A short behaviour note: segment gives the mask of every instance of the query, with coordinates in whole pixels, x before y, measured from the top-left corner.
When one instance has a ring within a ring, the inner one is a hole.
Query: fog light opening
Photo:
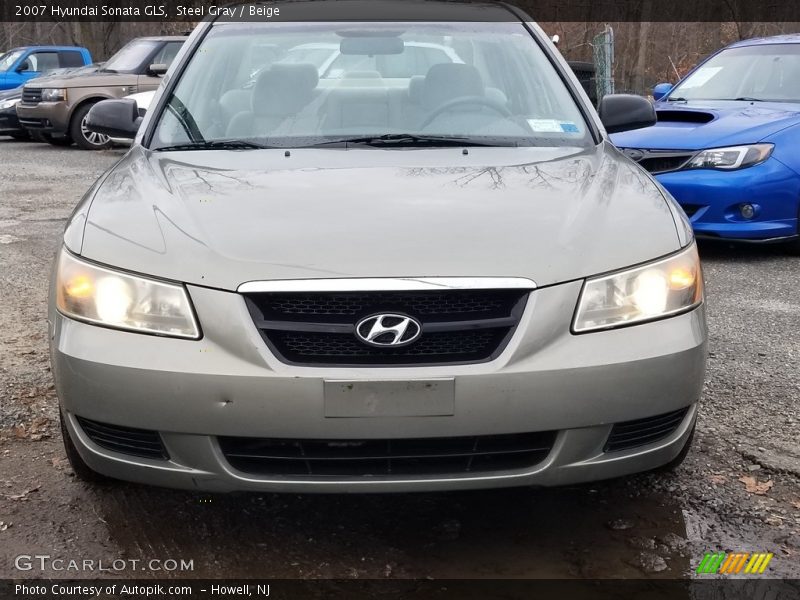
[[[751,204],[741,204],[740,207],[740,213],[742,217],[749,220],[754,218],[756,211],[755,207]]]

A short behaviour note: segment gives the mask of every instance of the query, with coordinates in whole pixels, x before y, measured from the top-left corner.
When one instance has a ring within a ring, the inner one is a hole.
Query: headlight
[[[62,314],[75,319],[106,326],[144,333],[195,339],[200,338],[199,329],[186,291],[183,286],[140,277],[104,268],[82,261],[62,249],[58,262],[56,281],[57,308]]]
[[[46,88],[42,90],[42,101],[49,102],[62,101],[66,100],[67,94],[67,90],[62,88]]]
[[[619,273],[586,280],[582,291],[573,325],[573,332],[580,333],[634,324],[675,315],[689,310],[700,304],[703,298],[703,288],[702,275],[696,246],[694,242],[690,247],[674,256]]]
[[[701,152],[693,157],[685,167],[686,169],[701,168],[732,170],[752,166],[764,161],[772,154],[774,144],[755,144],[749,145],[710,149]]]
[[[20,102],[20,98],[15,98],[13,99],[0,102],[0,110],[4,110],[12,108],[14,106]]]

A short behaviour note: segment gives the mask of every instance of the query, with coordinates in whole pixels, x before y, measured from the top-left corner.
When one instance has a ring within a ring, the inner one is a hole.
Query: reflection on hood
[[[587,150],[563,148],[474,148],[466,158],[460,148],[405,151],[312,149],[293,151],[290,159],[281,150],[178,152],[152,152],[136,147],[105,179],[89,207],[81,252],[89,258],[141,273],[232,290],[250,280],[334,277],[515,276],[531,278],[540,285],[569,281],[673,253],[680,245],[670,206],[650,178],[608,146]],[[87,214],[79,209],[76,220]]]

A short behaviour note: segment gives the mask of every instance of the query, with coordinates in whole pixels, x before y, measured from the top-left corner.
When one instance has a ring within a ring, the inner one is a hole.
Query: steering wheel
[[[489,108],[506,118],[511,117],[512,113],[505,106],[494,100],[481,96],[462,96],[446,102],[435,109],[425,120],[419,128],[423,129],[426,127],[443,113],[448,111],[457,106],[462,105],[481,105]]]

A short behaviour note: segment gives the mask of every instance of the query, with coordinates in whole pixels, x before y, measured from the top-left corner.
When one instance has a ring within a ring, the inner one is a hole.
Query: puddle
[[[94,509],[108,528],[109,539],[127,556],[140,554],[142,548],[167,548],[171,556],[194,559],[195,576],[315,578],[548,578],[679,577],[687,573],[689,557],[684,556],[686,531],[681,509],[661,497],[629,497],[630,488],[621,483],[600,486],[550,490],[523,489],[431,494],[375,495],[267,495],[243,494],[207,496],[127,486],[94,499]]]
[[[90,577],[157,577],[299,579],[560,579],[674,579],[689,576],[692,557],[683,510],[670,496],[650,490],[646,475],[573,488],[493,490],[449,493],[350,495],[202,494],[121,483],[93,486],[79,483],[67,474],[66,460],[56,439],[33,443],[14,442],[15,453],[3,456],[8,489],[20,494],[30,490],[22,501],[0,498],[0,519],[13,525],[1,535],[0,575],[11,578],[10,561],[15,555],[39,553],[109,563],[118,558],[140,560],[136,571],[82,573]],[[192,569],[163,572],[141,567],[151,560],[191,561]],[[703,537],[699,515],[690,515],[692,538]]]

